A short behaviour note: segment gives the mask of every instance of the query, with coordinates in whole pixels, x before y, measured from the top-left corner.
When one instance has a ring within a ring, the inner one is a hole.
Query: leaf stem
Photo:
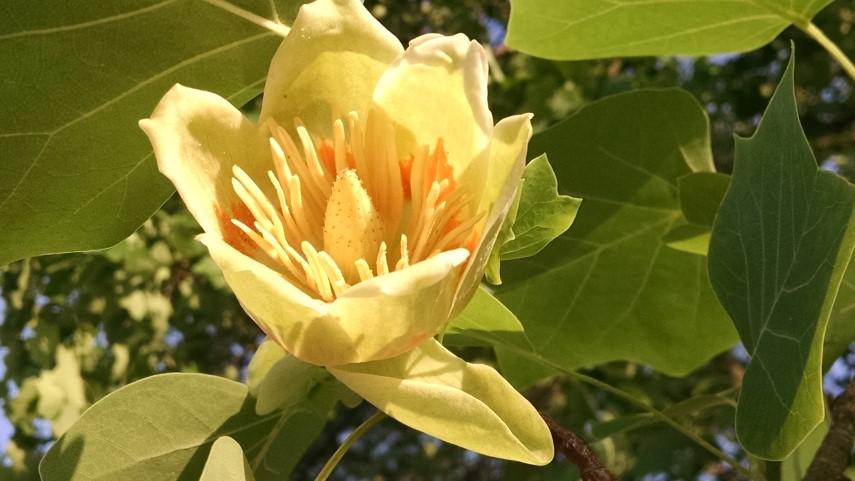
[[[313,481],[326,481],[329,476],[346,453],[353,444],[357,440],[366,432],[380,421],[386,417],[385,413],[379,411],[367,419],[361,424],[349,435],[328,460]]]
[[[283,37],[287,36],[290,31],[290,27],[275,21],[263,17],[239,7],[225,0],[201,0],[206,3],[226,11],[243,19]]]
[[[562,369],[562,372],[580,381],[612,394],[649,413],[690,439],[703,448],[728,464],[736,471],[743,476],[750,480],[757,479],[756,474],[742,466],[738,461],[725,453],[680,423],[661,411],[640,400],[631,394],[609,384],[587,375]]]
[[[851,59],[821,30],[814,23],[810,22],[805,26],[799,25],[800,28],[810,37],[816,41],[838,62],[853,81],[855,81],[855,65]]]

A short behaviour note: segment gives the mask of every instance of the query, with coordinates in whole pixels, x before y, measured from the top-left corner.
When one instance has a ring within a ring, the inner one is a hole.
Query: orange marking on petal
[[[234,248],[247,255],[251,255],[256,249],[255,244],[243,231],[232,223],[232,219],[236,219],[249,226],[253,225],[255,219],[247,206],[241,202],[236,202],[229,208],[230,212],[226,213],[219,205],[214,205],[215,209],[222,234],[223,240]]]
[[[335,150],[333,142],[329,140],[323,140],[321,144],[317,149],[317,153],[319,158],[328,171],[334,174],[336,173],[335,156]],[[350,164],[350,159],[347,160]]]
[[[454,169],[448,162],[447,154],[444,148],[444,141],[440,136],[437,141],[433,151],[426,159],[424,182],[424,192],[428,192],[432,183],[435,181],[440,182],[444,180],[448,180],[448,186],[440,192],[438,199],[440,202],[446,199],[456,188],[456,182],[454,176]]]
[[[406,159],[400,160],[399,163],[404,197],[407,201],[412,198],[411,183],[411,177],[414,158],[412,154]]]
[[[473,230],[470,235],[464,243],[462,247],[466,248],[470,253],[470,260],[474,255],[475,251],[480,241],[480,234],[477,230]]]

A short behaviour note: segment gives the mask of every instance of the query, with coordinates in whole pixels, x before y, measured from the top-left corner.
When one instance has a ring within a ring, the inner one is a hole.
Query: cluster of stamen
[[[303,290],[330,302],[354,284],[401,269],[444,251],[477,242],[475,227],[480,218],[472,209],[470,196],[458,189],[440,138],[432,150],[424,145],[404,160],[398,158],[393,125],[374,116],[364,123],[355,112],[346,116],[347,130],[343,120],[333,122],[332,139],[315,138],[298,119],[295,123],[296,141],[289,131],[272,121],[268,121],[273,169],[266,172],[266,179],[258,183],[240,167],[234,165],[232,185],[239,202],[222,214],[221,224],[225,240],[246,254],[262,260]]]

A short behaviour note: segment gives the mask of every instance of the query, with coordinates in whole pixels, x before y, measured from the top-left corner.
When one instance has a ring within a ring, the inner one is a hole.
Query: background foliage
[[[5,450],[0,479],[37,479],[35,466],[50,444],[92,403],[129,382],[162,372],[202,372],[245,381],[248,363],[263,339],[237,303],[202,246],[192,239],[198,227],[175,196],[132,236],[106,251],[38,257],[0,266],[0,355],[2,359],[0,449]],[[534,112],[537,131],[542,131],[602,97],[645,87],[682,87],[692,94],[709,116],[712,158],[719,171],[730,172],[734,159],[733,134],[752,134],[787,63],[791,39],[798,53],[795,83],[801,121],[819,166],[855,178],[855,95],[850,84],[823,49],[792,27],[768,45],[747,53],[706,57],[617,58],[581,61],[552,61],[521,54],[502,44],[510,12],[508,2],[498,0],[366,1],[373,13],[403,41],[425,32],[465,33],[492,46],[491,105],[496,118],[526,111]],[[550,372],[525,360],[509,348],[497,348],[498,362],[536,405],[573,430],[590,435],[603,459],[626,479],[735,479],[735,473],[681,434],[637,411],[635,406],[564,375],[543,380]],[[681,360],[672,365],[620,361],[601,355],[596,366],[581,361],[571,367],[590,367],[588,374],[652,404],[672,410],[669,414],[690,424],[695,432],[738,460],[748,459],[735,442],[733,387],[740,385],[747,361],[744,349],[728,349],[736,339],[731,331],[723,341],[718,335],[693,339],[714,359]],[[561,460],[542,470],[477,456],[413,432],[387,419],[358,443],[334,474],[334,480],[482,480],[571,479],[573,468]],[[128,34],[128,45],[70,45],[86,54],[67,55],[54,64],[71,73],[43,86],[48,95],[59,95],[67,85],[84,84],[92,97],[70,98],[66,119],[55,112],[39,113],[44,118],[108,125],[118,122],[107,107],[87,117],[77,113],[99,106],[97,95],[110,96],[91,79],[77,77],[76,66],[100,62],[107,64],[130,49],[146,50]],[[290,479],[311,479],[344,435],[371,412],[364,405],[354,411],[341,407],[301,458]],[[43,144],[14,144],[0,135],[0,154],[4,163],[0,198],[18,190],[17,180],[5,174],[22,155],[45,155],[49,165],[76,166],[50,147],[61,143],[65,123],[47,127]],[[855,52],[855,5],[845,0],[831,3],[814,20],[845,52]],[[121,150],[110,149],[109,128],[102,138],[90,138],[80,149],[96,146],[96,157],[118,162],[115,170],[84,173],[111,179],[147,148],[141,132]],[[60,230],[73,236],[68,226],[46,216],[33,224],[38,229],[0,240],[30,249],[23,256],[52,251],[41,239]],[[0,55],[37,66],[52,60],[39,57],[48,38],[6,38],[0,33]],[[843,355],[826,375],[826,392],[837,393],[855,356],[845,350],[855,333],[833,325],[833,352]],[[26,132],[38,120],[27,107],[32,98],[18,95],[14,108],[5,109],[0,125],[10,132]],[[524,275],[526,260],[503,264],[504,287],[497,294],[525,321],[525,304],[514,301],[514,279]],[[564,173],[560,158],[549,155],[559,178],[559,191],[583,197],[597,186],[577,172]],[[165,78],[127,97],[140,112],[126,111],[132,121],[145,115],[172,80]],[[584,341],[584,326],[574,328],[544,353],[565,362],[574,342]],[[133,203],[140,221],[169,191],[158,182],[141,204]],[[494,353],[485,344],[461,341],[468,359],[494,361]],[[75,183],[70,169],[42,189],[58,197]],[[0,206],[4,233],[22,226],[22,212]],[[98,217],[84,217],[102,247],[122,237],[101,231]],[[256,91],[235,90],[233,99],[251,113],[257,109]],[[197,87],[227,89],[234,86],[229,79],[215,79],[225,85],[208,85],[202,64]],[[556,250],[572,241],[571,235],[532,260],[547,264]],[[595,203],[584,204],[577,220],[605,215]],[[799,479],[802,466],[793,461],[784,464],[784,478]],[[211,9],[205,28],[216,28],[225,14]],[[180,22],[183,2],[176,2],[164,16]],[[611,120],[616,140],[634,127]],[[266,15],[267,2],[237,2]],[[3,98],[19,92],[13,82],[4,82]],[[240,27],[230,33],[250,39],[258,33]],[[192,44],[169,54],[193,58]],[[185,58],[153,59],[152,65],[179,63]],[[543,346],[536,327],[529,332],[529,340]],[[259,76],[263,76],[269,54],[260,55]],[[570,143],[567,153],[582,156],[581,147]],[[120,190],[102,199],[111,203],[122,197]],[[272,51],[277,39],[258,37]],[[809,452],[814,442],[809,439],[799,450]],[[841,299],[855,290],[845,284]],[[643,107],[655,117],[656,104]],[[55,12],[57,18],[74,13],[66,10]],[[848,304],[838,308],[847,320]],[[679,201],[667,207],[679,213]],[[70,211],[80,207],[69,198]],[[585,276],[570,272],[567,280]],[[565,174],[576,184],[562,183]]]

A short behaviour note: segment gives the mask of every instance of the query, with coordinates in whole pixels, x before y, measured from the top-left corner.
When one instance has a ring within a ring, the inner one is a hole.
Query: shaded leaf
[[[734,170],[731,185],[720,208],[710,243],[709,268],[716,293],[730,315],[746,348],[752,357],[744,378],[736,416],[737,433],[744,448],[760,458],[781,459],[789,455],[824,418],[821,365],[823,340],[832,305],[855,245],[851,223],[855,201],[855,189],[841,177],[819,169],[799,122],[793,82],[793,63],[792,59],[753,137],[747,139],[737,138]]]
[[[661,55],[705,55],[717,53],[747,51],[765,45],[791,24],[806,25],[812,17],[833,0],[791,0],[785,5],[779,0],[673,0],[665,2],[641,0],[616,1],[608,0],[513,0],[507,41],[510,46],[532,55],[554,59],[568,60],[628,56]]]
[[[692,172],[713,170],[709,145],[707,117],[699,104],[686,92],[671,89],[639,91],[613,96],[590,105],[553,128],[534,137],[530,150],[533,154],[548,152],[558,177],[559,190],[584,199],[571,228],[535,257],[504,265],[504,284],[496,290],[496,296],[518,316],[537,355],[568,370],[618,359],[637,360],[673,376],[688,373],[735,342],[735,332],[710,287],[704,257],[668,248],[661,238],[682,219],[676,180]],[[512,370],[514,363],[501,363],[504,373],[519,382],[522,377],[507,373],[506,366]]]

